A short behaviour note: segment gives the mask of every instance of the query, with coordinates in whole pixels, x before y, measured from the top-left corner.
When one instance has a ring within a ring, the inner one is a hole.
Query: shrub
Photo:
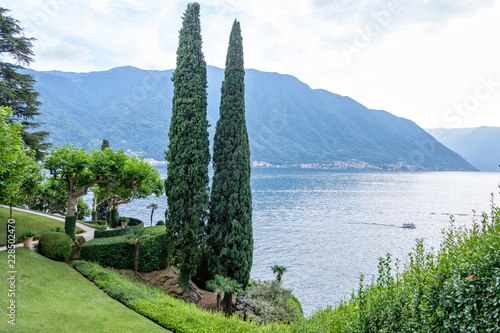
[[[75,230],[77,218],[76,214],[75,216],[66,216],[65,219],[66,222],[71,222],[69,223],[65,223],[65,229],[64,227],[66,234],[67,234],[74,239],[75,237]]]
[[[97,224],[100,225],[106,225],[106,220],[97,220]]]
[[[123,228],[108,230],[107,229],[101,230],[98,229],[94,231],[94,238],[104,238],[120,236],[125,235],[130,232],[131,228],[130,224],[129,226]],[[143,225],[140,226],[143,227]]]
[[[60,232],[46,232],[40,236],[38,245],[38,249],[41,254],[51,259],[59,261],[63,261],[68,259],[70,255],[73,241],[70,236],[64,233]]]
[[[156,224],[156,226],[165,225],[164,221],[163,220],[159,220]]]
[[[103,232],[107,230],[107,226],[105,225],[97,225],[94,232],[94,238],[103,238],[97,236],[98,234]]]
[[[302,317],[302,313],[299,306],[292,300],[293,296],[291,290],[283,288],[279,282],[275,281],[268,282],[266,281],[262,282],[254,282],[250,285],[241,293],[239,293],[236,299],[236,306],[238,315],[244,318],[261,323],[281,322],[288,323]]]
[[[82,245],[80,255],[81,259],[98,263],[104,266],[108,266],[120,269],[134,269],[135,253],[135,246],[127,243],[124,235],[112,237],[102,238],[95,238]],[[139,255],[138,270],[144,272],[148,272],[154,270],[164,269],[167,265],[167,256],[165,230],[163,227],[150,227],[145,230],[151,237],[141,243]],[[130,229],[130,228],[117,229],[119,230]]]

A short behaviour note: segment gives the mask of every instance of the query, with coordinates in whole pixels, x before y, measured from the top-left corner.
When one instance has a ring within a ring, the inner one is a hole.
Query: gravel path
[[[84,232],[76,235],[83,236],[86,241],[88,241],[94,238],[94,229],[78,222],[75,224],[82,229],[84,230]],[[41,212],[28,209],[13,207],[14,210],[30,212],[31,213],[44,216],[55,219],[56,220],[63,221],[64,223],[64,217],[57,216]],[[4,251],[8,249],[5,245],[4,247],[0,247],[0,251]],[[15,247],[22,247],[24,243],[19,243],[21,244],[16,244]],[[34,240],[33,244],[37,244],[39,242]],[[1,206],[6,208],[10,208],[8,206],[0,205]]]

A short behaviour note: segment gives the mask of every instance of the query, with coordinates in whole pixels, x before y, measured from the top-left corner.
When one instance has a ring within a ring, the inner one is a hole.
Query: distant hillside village
[[[343,161],[335,161],[331,164],[322,164],[318,163],[304,164],[273,164],[268,162],[255,160],[251,162],[252,168],[290,168],[313,169],[324,169],[347,170],[400,170],[411,171],[424,170],[421,166],[406,164],[405,162],[401,162],[394,164],[390,164],[382,166],[373,165],[367,162],[354,159],[347,162]],[[152,158],[146,158],[143,160],[153,166],[166,166],[167,164],[166,160],[159,161]]]

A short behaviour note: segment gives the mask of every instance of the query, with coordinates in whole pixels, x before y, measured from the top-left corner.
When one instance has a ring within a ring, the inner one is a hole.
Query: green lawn
[[[49,231],[54,228],[54,229],[58,226],[64,229],[64,222],[45,216],[39,215],[24,211],[20,211],[14,210],[15,230],[16,234],[18,234],[29,229],[38,233],[36,239],[43,233]],[[0,207],[0,219],[1,223],[0,232],[0,246],[6,246],[6,224],[10,216],[9,210],[8,208]],[[82,228],[76,227],[75,232],[79,233],[83,232]]]
[[[4,251],[0,252],[0,288],[4,294],[0,298],[1,317],[0,331],[5,332],[132,332],[169,332],[147,319],[107,296],[94,285],[65,263],[56,262],[23,248],[17,248],[15,255],[15,265],[16,275],[15,291],[16,317],[15,326],[10,325],[7,306],[12,298],[8,296],[9,284],[7,280],[9,268],[8,263],[8,253]]]

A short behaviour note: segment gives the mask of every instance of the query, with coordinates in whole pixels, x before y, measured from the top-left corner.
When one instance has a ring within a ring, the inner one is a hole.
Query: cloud
[[[385,109],[397,115],[411,119],[425,127],[449,126],[444,116],[451,105],[462,102],[473,93],[479,79],[491,77],[500,82],[497,63],[500,56],[497,34],[500,28],[500,3],[490,0],[477,1],[467,0],[272,0],[200,0],[203,50],[208,64],[223,67],[232,23],[236,18],[241,22],[246,67],[293,75],[314,88],[320,88],[351,97],[371,108]],[[145,69],[171,69],[175,67],[179,31],[187,2],[177,0],[90,0],[80,1],[48,0],[5,0],[5,7],[12,9],[12,15],[27,27],[26,35],[36,37],[34,69],[41,70],[55,69],[73,71],[105,70],[117,66],[130,65]],[[483,124],[500,125],[500,87],[462,122],[461,126]]]
[[[467,0],[373,0],[312,0],[311,4],[315,9],[315,14],[320,18],[324,20],[333,21],[345,24],[357,24],[371,20],[372,14],[378,11],[386,9],[391,6],[397,6],[403,8],[406,13],[404,19],[398,20],[399,24],[431,23],[440,24],[446,23],[458,16],[472,15],[479,9],[487,7],[491,7],[495,4],[495,0],[483,0],[481,1]]]
[[[67,42],[62,42],[55,45],[38,47],[36,51],[37,51],[38,56],[43,57],[50,58],[56,61],[62,60],[72,62],[81,62],[89,61],[93,59],[88,48],[83,46],[76,46],[71,44]]]

